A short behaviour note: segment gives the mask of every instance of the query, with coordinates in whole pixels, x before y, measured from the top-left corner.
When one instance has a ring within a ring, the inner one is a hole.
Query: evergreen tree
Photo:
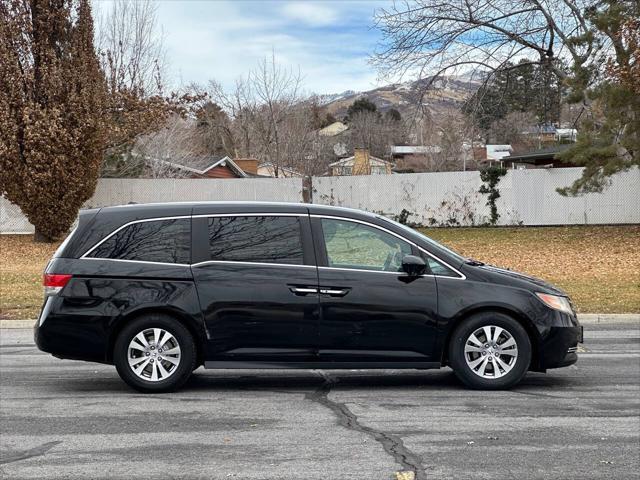
[[[348,121],[354,118],[357,114],[366,112],[371,113],[377,113],[377,106],[371,101],[364,97],[362,97],[357,99],[348,107],[346,120]]]
[[[36,229],[36,240],[55,240],[69,230],[82,204],[94,193],[99,172],[105,140],[105,126],[102,119],[105,85],[93,44],[94,31],[89,0],[3,0],[0,6],[0,120],[0,193],[19,206]]]
[[[610,40],[613,47],[606,63],[606,78],[598,79],[600,71],[592,67],[575,67],[571,79],[572,94],[570,101],[590,104],[602,113],[602,117],[590,116],[583,122],[576,144],[570,149],[557,156],[562,160],[585,166],[583,176],[569,187],[557,190],[564,195],[575,195],[591,192],[600,192],[609,184],[611,175],[640,165],[640,86],[639,54],[640,36],[638,32],[640,13],[640,3],[632,1],[605,0],[588,11],[588,17],[602,35]],[[589,39],[577,39],[576,43],[587,42]]]

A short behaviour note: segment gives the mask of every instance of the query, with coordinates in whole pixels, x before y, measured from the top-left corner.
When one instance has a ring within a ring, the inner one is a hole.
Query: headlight
[[[566,297],[547,294],[541,293],[536,292],[536,296],[546,305],[551,308],[568,314],[573,315],[574,313],[568,298]]]

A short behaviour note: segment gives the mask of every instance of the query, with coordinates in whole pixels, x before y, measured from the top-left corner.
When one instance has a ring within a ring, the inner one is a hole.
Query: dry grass
[[[544,279],[560,287],[569,294],[580,312],[601,313],[640,313],[640,226],[598,226],[590,227],[576,226],[572,227],[423,229],[423,233],[464,255],[495,265],[512,269]]]
[[[486,228],[423,229],[426,234],[464,255],[493,264],[531,274],[549,281],[564,289],[572,297],[580,312],[613,313],[640,313],[640,226],[605,227]],[[35,244],[30,235],[0,235],[0,319],[35,319],[42,304],[41,272],[59,244]]]
[[[32,319],[36,318],[43,301],[42,274],[47,263],[59,244],[34,243],[32,235],[0,235],[0,319]]]

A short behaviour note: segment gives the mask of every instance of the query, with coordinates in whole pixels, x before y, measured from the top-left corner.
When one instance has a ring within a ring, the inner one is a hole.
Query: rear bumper
[[[106,354],[107,346],[105,333],[100,321],[90,317],[65,316],[52,313],[45,303],[41,317],[34,326],[34,341],[38,349],[59,358],[93,361],[102,363],[106,361]],[[52,296],[47,302],[52,303],[59,301]]]
[[[550,327],[542,343],[540,355],[541,367],[543,369],[557,368],[567,366],[576,363],[578,359],[577,351],[578,343],[583,343],[583,327],[579,325],[568,327]]]

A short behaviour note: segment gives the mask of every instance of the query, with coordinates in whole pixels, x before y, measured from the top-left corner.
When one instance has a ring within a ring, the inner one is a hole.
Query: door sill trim
[[[356,370],[377,369],[437,369],[441,367],[441,362],[421,362],[417,361],[403,362],[346,362],[342,361],[336,362],[328,361],[306,362],[284,362],[262,361],[237,361],[206,361],[204,364],[205,369],[320,369],[324,370],[337,369],[352,369]]]

